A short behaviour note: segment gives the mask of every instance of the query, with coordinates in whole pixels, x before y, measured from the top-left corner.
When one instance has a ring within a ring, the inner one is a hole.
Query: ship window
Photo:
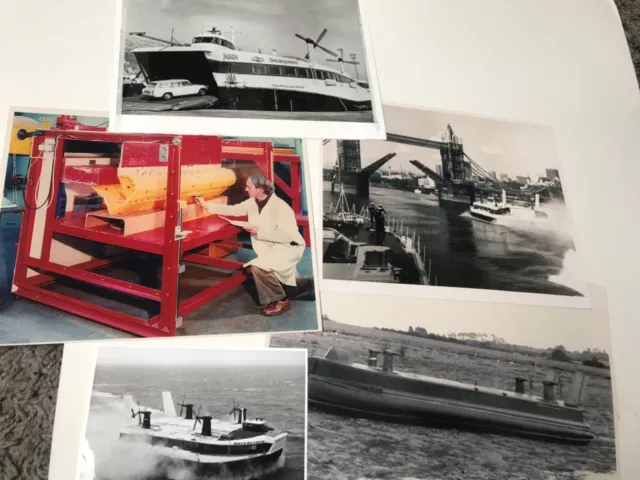
[[[300,68],[296,68],[296,76],[304,78],[308,78],[310,77],[310,73],[308,69]]]
[[[262,75],[266,75],[267,73],[267,67],[263,65],[253,65],[252,67],[253,69],[253,73]]]
[[[280,67],[276,66],[268,66],[269,75],[272,75],[279,76],[281,73]]]
[[[281,67],[285,76],[289,76],[294,77],[296,76],[295,68],[291,67]]]
[[[364,266],[365,268],[369,267],[371,268],[387,266],[386,265],[385,251],[372,251],[365,253]]]

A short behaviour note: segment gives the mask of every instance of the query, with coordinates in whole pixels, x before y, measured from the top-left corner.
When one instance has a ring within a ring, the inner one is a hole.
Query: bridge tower
[[[462,139],[455,135],[450,124],[448,124],[446,133],[442,137],[442,141],[445,145],[440,149],[442,164],[442,175],[445,180],[449,182],[463,182],[469,180],[472,174],[470,164],[465,161]]]

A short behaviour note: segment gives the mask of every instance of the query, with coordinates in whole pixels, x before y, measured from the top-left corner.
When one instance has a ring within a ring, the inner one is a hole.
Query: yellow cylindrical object
[[[128,167],[118,169],[119,184],[98,186],[93,187],[106,203],[109,214],[116,215],[133,212],[157,210],[165,209],[167,182],[167,167]],[[201,196],[207,199],[219,196],[230,186],[236,182],[236,176],[232,170],[223,168],[219,165],[191,165],[181,167],[181,179],[180,200],[191,203],[194,196]]]
[[[28,117],[16,116],[15,115],[12,127],[10,138],[9,154],[16,155],[25,155],[30,156],[32,152],[33,138],[27,138],[23,140],[19,140],[17,137],[17,133],[20,129],[24,129],[29,132],[37,130],[48,129],[50,128],[50,123],[42,123]]]

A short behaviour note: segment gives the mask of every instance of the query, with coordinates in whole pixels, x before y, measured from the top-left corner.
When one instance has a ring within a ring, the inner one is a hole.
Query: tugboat
[[[339,414],[401,423],[486,432],[530,438],[538,440],[585,445],[595,437],[586,421],[582,407],[586,393],[587,379],[580,371],[574,374],[567,398],[563,402],[556,399],[557,374],[552,371],[543,384],[543,398],[525,393],[525,378],[515,378],[515,391],[507,391],[393,370],[393,361],[398,352],[370,349],[367,363],[350,363],[348,354],[331,348],[323,357],[310,356],[308,360],[308,392],[309,406]]]
[[[131,411],[131,418],[138,417],[138,423],[127,426],[120,432],[119,442],[143,443],[149,445],[155,457],[159,459],[158,469],[162,479],[169,471],[186,468],[195,475],[204,476],[244,472],[253,466],[270,467],[276,464],[285,451],[287,437],[287,433],[273,434],[274,429],[266,424],[263,418],[248,419],[246,408],[241,408],[234,403],[230,415],[233,414],[233,422],[223,422],[208,416],[194,415],[194,405],[181,403],[181,413],[177,416],[170,392],[163,392],[164,416],[160,413],[154,413],[149,409],[142,408],[138,405],[136,411],[132,396],[124,396],[125,403]],[[197,423],[201,423],[201,428],[196,432]],[[186,413],[182,417],[182,408]]]
[[[158,47],[135,48],[132,52],[148,82],[178,78],[185,78],[193,83],[207,85],[209,94],[217,97],[220,107],[247,110],[302,111],[368,111],[372,109],[369,85],[348,74],[343,67],[345,63],[360,63],[345,60],[339,55],[320,44],[327,33],[326,27],[315,40],[297,33],[291,35],[305,42],[308,51],[303,58],[278,55],[274,50],[269,54],[240,50],[235,43],[233,27],[229,39],[218,28],[214,27],[210,30],[195,36],[190,45],[169,45]],[[327,66],[311,62],[311,57],[317,48],[338,59],[340,69],[336,70]],[[142,31],[130,35],[146,36]]]

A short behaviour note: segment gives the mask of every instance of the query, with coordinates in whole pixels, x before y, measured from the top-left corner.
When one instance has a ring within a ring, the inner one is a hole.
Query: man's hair
[[[261,174],[254,174],[249,176],[249,178],[256,188],[261,188],[267,196],[274,192],[274,187],[271,181]]]

